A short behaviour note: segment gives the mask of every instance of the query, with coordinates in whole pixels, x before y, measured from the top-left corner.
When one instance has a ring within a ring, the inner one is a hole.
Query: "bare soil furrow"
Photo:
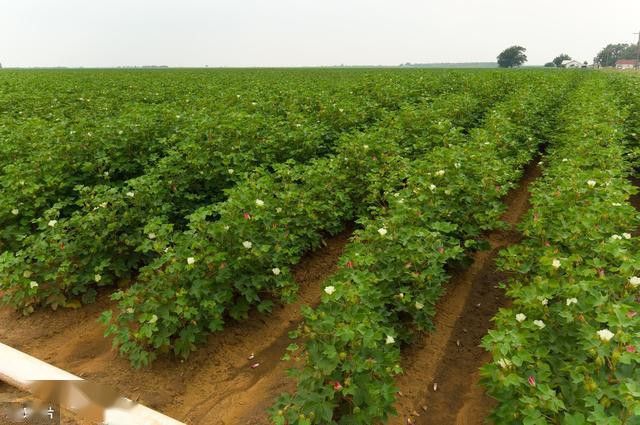
[[[527,168],[518,186],[508,194],[505,200],[507,209],[502,218],[509,226],[508,230],[493,231],[485,236],[491,249],[474,253],[469,266],[453,272],[445,293],[438,303],[434,320],[434,330],[417,339],[415,343],[403,350],[402,365],[405,372],[398,380],[401,395],[396,405],[399,415],[389,423],[395,424],[454,424],[465,425],[482,424],[494,404],[478,385],[478,368],[490,358],[478,344],[491,326],[491,317],[507,302],[499,283],[506,280],[507,276],[496,269],[495,260],[500,249],[519,242],[521,238],[515,227],[529,207],[529,184],[540,175],[536,159]]]

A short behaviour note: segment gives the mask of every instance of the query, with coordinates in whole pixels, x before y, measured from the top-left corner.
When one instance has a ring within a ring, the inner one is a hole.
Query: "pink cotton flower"
[[[536,382],[535,377],[531,375],[531,376],[528,377],[528,382],[530,385],[535,387],[536,386]]]

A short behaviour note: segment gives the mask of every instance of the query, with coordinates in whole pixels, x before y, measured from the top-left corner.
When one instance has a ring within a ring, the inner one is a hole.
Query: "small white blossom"
[[[631,237],[632,237],[630,233],[623,233],[622,235],[624,239],[631,239]]]
[[[395,340],[393,336],[387,334],[385,342],[387,344],[391,344],[395,343]]]
[[[547,298],[543,298],[541,301],[541,303],[543,306],[547,306],[548,304],[548,300]]]
[[[552,266],[555,270],[556,269],[560,268],[561,264],[559,260],[558,259],[554,259],[552,262]]]
[[[106,208],[107,206],[107,202],[104,202],[100,204],[101,209],[102,208]]]
[[[541,320],[535,320],[534,319],[533,324],[537,326],[541,329],[543,329],[545,326],[544,322]]]
[[[153,314],[149,320],[149,323],[153,323],[157,322],[158,318],[157,315]]]
[[[597,331],[597,333],[599,337],[603,342],[607,342],[611,340],[614,336],[615,334],[611,332],[611,331],[607,329],[605,329]]]
[[[102,278],[100,274],[95,274],[94,277],[95,282],[100,282]]]
[[[187,260],[187,264],[190,265],[194,264],[195,262],[195,258],[193,257],[188,257]]]
[[[15,208],[11,210],[11,212],[13,215],[17,215],[19,214],[19,210]]]
[[[384,227],[378,229],[378,232],[381,236],[385,236],[387,233],[387,229]]]
[[[248,241],[244,241],[242,244],[246,249],[250,249],[252,246],[252,242]]]
[[[229,225],[225,225],[224,228],[225,231],[227,231],[231,228],[230,227]]]
[[[442,176],[446,173],[445,172],[444,170],[439,170],[435,172],[435,175],[438,176]]]
[[[57,220],[51,220],[48,222],[48,226],[51,227],[55,227],[57,223]]]
[[[369,145],[365,144],[364,143],[363,147],[365,150],[369,149]]]
[[[335,287],[333,286],[328,286],[324,288],[324,292],[329,295],[332,295],[335,291]]]
[[[436,186],[433,184],[430,184],[429,188],[432,192],[433,191],[436,189]]]
[[[562,162],[566,162],[569,160],[567,158],[563,158],[562,161]]]
[[[502,358],[498,360],[498,364],[502,369],[506,369],[510,367],[512,364],[512,363],[509,359],[503,358]]]
[[[524,321],[526,319],[526,315],[525,315],[522,313],[517,313],[515,317],[516,321],[520,322],[520,323]]]
[[[149,233],[148,236],[148,238],[152,240],[156,238],[156,234],[154,233]]]
[[[611,236],[611,239],[614,240],[620,240],[623,238],[619,235],[615,234]]]
[[[278,275],[282,272],[281,271],[279,268],[275,267],[276,268],[272,268],[272,273],[277,276]]]
[[[570,298],[566,300],[566,305],[569,306],[573,304],[577,304],[578,302],[577,298],[573,297],[575,298]]]
[[[629,282],[633,287],[637,287],[640,286],[640,277],[634,276],[630,278],[629,277]]]
[[[133,314],[134,313],[134,309],[131,307],[130,307],[126,309],[126,312],[130,314]]]
[[[618,207],[622,206],[622,204],[617,202],[613,202],[615,203],[612,203],[612,206]]]
[[[418,310],[422,310],[424,308],[424,304],[421,303],[417,301],[415,303],[415,308]]]
[[[461,163],[457,162],[455,164],[454,162],[454,167],[458,169],[459,168],[461,167]]]
[[[282,208],[281,207],[277,207],[276,210],[277,213],[281,213],[282,212]]]
[[[126,196],[133,198],[135,196],[134,192],[130,191],[126,193]]]
[[[264,206],[264,201],[260,199],[256,199],[255,201],[256,205],[260,207]]]
[[[35,281],[31,281],[30,284],[30,288],[36,288],[38,287],[38,283]]]
[[[398,294],[398,297],[401,299],[405,298],[404,297],[404,292],[403,294],[402,292]]]
[[[596,185],[596,181],[594,180],[588,180],[587,182],[588,186],[593,187]]]
[[[228,169],[228,173],[231,175],[235,174],[234,173],[234,169],[230,169],[232,168]]]

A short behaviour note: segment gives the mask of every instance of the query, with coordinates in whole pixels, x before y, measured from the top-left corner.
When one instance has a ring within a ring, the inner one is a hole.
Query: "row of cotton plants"
[[[148,222],[144,230],[144,239],[138,248],[139,252],[155,258],[144,267],[133,286],[114,294],[113,298],[119,301],[118,309],[105,314],[104,321],[110,325],[108,332],[135,365],[143,365],[168,349],[185,358],[209,333],[221,330],[230,319],[240,320],[245,318],[249,309],[256,306],[260,311],[269,311],[275,299],[293,300],[298,289],[291,272],[304,253],[318,247],[325,236],[340,231],[345,223],[369,214],[368,207],[380,201],[380,192],[400,186],[407,175],[403,164],[412,160],[412,154],[428,152],[435,145],[465,143],[463,134],[490,105],[484,95],[478,101],[471,95],[449,94],[429,103],[416,106],[408,105],[377,126],[342,138],[334,155],[295,165],[288,163],[278,165],[273,172],[260,171],[249,175],[246,180],[227,192],[228,200],[201,208],[188,217],[188,230],[179,233],[171,224],[159,219]],[[420,139],[420,150],[414,141]],[[477,90],[483,91],[481,82]]]
[[[577,92],[562,113],[560,131],[554,138],[545,160],[543,177],[534,184],[532,191],[532,208],[522,227],[525,238],[522,243],[502,252],[502,267],[516,274],[507,292],[513,303],[511,307],[500,311],[495,318],[496,328],[485,337],[483,344],[493,354],[493,362],[482,369],[484,384],[498,403],[492,418],[498,424],[602,424],[615,425],[640,424],[640,240],[632,235],[640,223],[638,214],[629,203],[629,196],[636,191],[628,179],[634,170],[626,154],[624,127],[625,112],[603,78],[593,78]]]
[[[520,177],[525,164],[535,155],[542,136],[549,131],[553,118],[553,110],[567,90],[567,81],[548,81],[525,86],[491,112],[481,127],[470,132],[466,143],[433,149],[423,158],[407,165],[408,182],[405,188],[387,196],[387,202],[372,219],[366,220],[340,260],[341,268],[325,287],[322,302],[317,308],[305,310],[305,319],[296,334],[303,344],[291,344],[289,357],[299,363],[291,370],[297,381],[296,393],[282,396],[271,412],[275,424],[372,424],[384,421],[393,414],[396,389],[393,378],[400,373],[400,344],[409,341],[416,330],[430,328],[435,304],[447,279],[446,264],[463,256],[466,249],[473,247],[483,231],[500,226],[499,218],[504,208],[501,199]]]

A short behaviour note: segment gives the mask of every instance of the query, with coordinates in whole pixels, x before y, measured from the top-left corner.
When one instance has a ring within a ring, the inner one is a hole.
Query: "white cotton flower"
[[[154,233],[149,233],[148,236],[148,238],[152,240],[156,238],[156,234]]]
[[[130,191],[126,193],[126,196],[133,198],[135,196],[134,192]]]
[[[395,343],[395,340],[393,336],[387,334],[385,342],[387,344],[391,344]]]
[[[333,286],[328,286],[324,288],[324,292],[329,295],[332,295],[335,291],[335,287]]]
[[[520,322],[521,323],[526,319],[526,315],[522,313],[517,313],[515,317],[516,321]]]
[[[417,301],[415,303],[415,308],[418,310],[422,310],[424,308],[424,304],[421,303]]]
[[[432,192],[433,191],[436,189],[436,186],[433,184],[430,184],[429,188]]]
[[[613,202],[615,203],[612,203],[612,206],[618,207],[622,206],[622,204],[617,202]]]
[[[252,242],[248,241],[244,241],[242,244],[246,249],[250,249],[252,246]]]
[[[575,298],[570,298],[566,300],[566,305],[569,306],[573,304],[577,304],[578,302],[577,298],[573,297]]]
[[[445,173],[445,171],[441,169],[441,170],[436,171],[435,174],[437,176],[443,176]]]
[[[276,210],[277,213],[281,213],[282,212],[282,208],[281,207],[277,207]]]
[[[387,233],[387,229],[384,227],[378,229],[378,232],[381,236],[385,236]]]
[[[228,173],[231,175],[235,174],[234,173],[234,169],[230,169],[232,168],[228,169]]]
[[[404,297],[404,292],[403,294],[402,292],[398,294],[398,297],[401,299],[405,298]]]
[[[587,182],[588,186],[593,187],[596,185],[596,181],[594,180],[588,180]]]
[[[555,270],[556,269],[560,268],[561,264],[559,260],[558,259],[554,259],[552,262],[552,266]]]
[[[498,364],[502,369],[506,369],[510,367],[512,364],[512,363],[509,359],[503,358],[502,358],[498,360]]]
[[[562,162],[566,162],[569,160],[567,158],[563,158],[562,161]]]
[[[534,319],[533,324],[537,326],[541,329],[543,329],[545,326],[544,322],[541,320],[535,320]]]
[[[11,210],[11,213],[14,215],[18,215],[19,213],[19,209],[14,208],[14,209]]]
[[[260,199],[256,199],[255,202],[256,205],[260,207],[264,206],[264,201]]]
[[[194,257],[188,257],[187,260],[187,264],[190,265],[194,264],[196,260],[195,259]]]
[[[48,226],[51,227],[55,227],[57,223],[57,220],[51,220],[48,222]]]
[[[339,111],[341,113],[345,112],[344,111],[344,109],[340,108]]]
[[[134,313],[134,309],[131,307],[130,307],[126,309],[126,312],[130,314],[133,314]]]
[[[547,298],[543,298],[541,301],[541,303],[543,306],[547,306],[548,304],[548,300]]]
[[[94,277],[95,282],[100,282],[102,278],[100,274],[95,274]]]
[[[36,288],[38,287],[38,283],[35,281],[31,281],[29,285],[30,285],[30,288]]]
[[[282,272],[281,271],[279,268],[275,267],[276,268],[272,268],[272,273],[277,276],[278,275]]]
[[[158,319],[158,316],[154,314],[153,314],[149,320],[149,323],[156,323]]]
[[[108,177],[109,175],[109,173],[110,172],[106,171],[103,173],[105,177]]]
[[[107,206],[107,202],[104,202],[100,204],[101,209],[102,208],[106,208]]]
[[[369,145],[365,144],[364,143],[363,147],[365,150],[369,149]]]
[[[224,228],[225,231],[227,231],[231,228],[230,227],[229,225],[225,225]]]
[[[607,342],[609,341],[613,338],[615,334],[611,332],[611,331],[607,329],[605,329],[597,331],[597,333],[601,341],[602,340],[603,342]]]
[[[454,162],[454,167],[458,169],[459,168],[461,167],[461,163],[457,162],[455,164]]]
[[[629,278],[629,283],[634,287],[636,287],[640,286],[640,277],[634,276]]]
[[[620,240],[623,238],[619,235],[615,234],[610,237],[613,240]]]
[[[629,233],[623,233],[622,235],[624,239],[631,239],[632,235]]]

